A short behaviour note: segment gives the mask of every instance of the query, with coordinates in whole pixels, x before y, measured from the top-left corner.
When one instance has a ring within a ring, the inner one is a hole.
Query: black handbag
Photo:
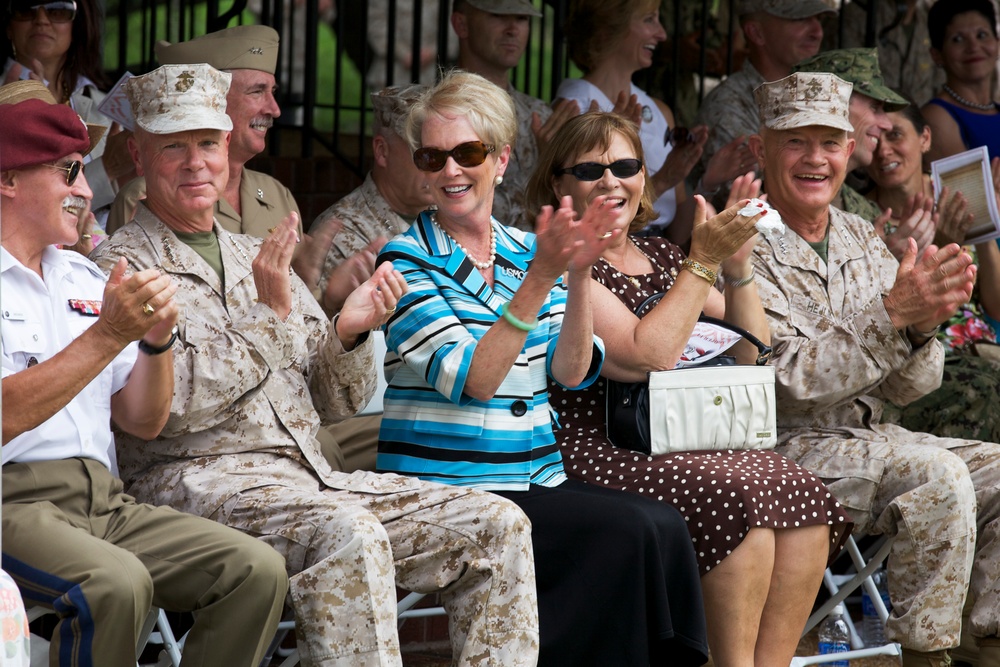
[[[650,455],[652,451],[652,441],[650,433],[650,393],[648,380],[640,382],[620,382],[606,378],[606,414],[607,436],[614,446]],[[733,331],[756,346],[758,354],[755,364],[759,366],[766,365],[771,353],[771,348],[749,332],[739,327],[715,318],[701,315],[698,321],[709,323]],[[737,365],[735,357],[727,355],[719,355],[694,368],[702,368]],[[636,312],[640,313],[663,298],[663,293],[657,293],[647,299]],[[674,371],[663,371],[669,373]]]

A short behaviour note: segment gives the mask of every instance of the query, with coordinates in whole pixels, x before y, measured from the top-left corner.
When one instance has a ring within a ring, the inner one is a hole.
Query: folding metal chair
[[[281,649],[280,645],[287,633],[294,630],[294,619],[279,623],[276,634],[261,666],[266,667],[274,655],[285,659],[277,667],[292,667],[299,664],[299,657],[297,649]],[[397,622],[400,626],[406,619],[419,618],[445,614],[445,609],[441,606],[416,609],[412,608],[426,595],[421,593],[411,592],[397,603]]]
[[[877,613],[883,624],[888,620],[888,612],[871,576],[888,556],[894,537],[884,537],[874,554],[865,559],[852,536],[848,536],[845,548],[851,559],[855,570],[854,574],[834,575],[828,567],[824,575],[824,583],[831,597],[813,613],[807,621],[803,634],[808,633],[826,618],[834,606],[841,603],[850,595],[863,586],[870,596]],[[882,646],[866,648],[853,623],[849,616],[845,614],[845,620],[848,626],[852,650],[834,654],[796,657],[791,660],[791,667],[800,667],[828,662],[857,659],[879,655],[900,656],[902,651],[898,643],[888,643]]]
[[[158,663],[168,667],[180,667],[181,657],[180,648],[175,639],[164,611],[153,606],[147,616],[138,638],[137,647],[137,655],[141,653],[149,642],[163,644],[169,659],[168,663]],[[55,614],[53,610],[38,605],[27,610],[27,616],[29,623],[48,614]]]

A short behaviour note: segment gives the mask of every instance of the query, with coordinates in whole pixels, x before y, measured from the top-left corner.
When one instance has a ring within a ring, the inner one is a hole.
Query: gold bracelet
[[[689,258],[685,258],[681,264],[681,268],[686,270],[714,285],[717,279],[717,272],[710,269],[698,262]]]

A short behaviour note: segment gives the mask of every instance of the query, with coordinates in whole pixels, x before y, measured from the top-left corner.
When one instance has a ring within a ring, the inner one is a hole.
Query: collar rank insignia
[[[78,312],[85,316],[98,317],[100,314],[102,301],[96,300],[69,299],[68,302],[70,309]]]

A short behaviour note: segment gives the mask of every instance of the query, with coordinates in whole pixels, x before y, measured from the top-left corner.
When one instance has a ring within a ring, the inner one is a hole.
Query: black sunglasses
[[[65,1],[59,1],[33,4],[23,3],[14,3],[10,6],[11,18],[16,21],[31,21],[35,19],[39,10],[44,10],[48,20],[52,23],[65,23],[72,22],[75,18],[77,7],[75,1],[71,0]]]
[[[423,147],[413,152],[413,160],[418,169],[429,172],[436,172],[442,170],[450,156],[459,166],[469,168],[481,165],[486,159],[487,155],[495,151],[495,147],[479,141],[471,141],[462,143],[447,151],[435,148]]]
[[[607,165],[594,162],[587,162],[564,168],[558,168],[554,170],[555,175],[571,174],[579,181],[596,181],[603,177],[604,172],[609,169],[616,178],[624,179],[634,176],[640,171],[643,165],[641,160],[633,158],[618,160]]]
[[[679,148],[695,140],[695,136],[689,129],[675,125],[674,129],[669,127],[664,136],[664,145],[670,145]]]
[[[83,162],[79,160],[75,160],[66,165],[46,164],[46,166],[66,172],[66,182],[68,186],[72,186],[81,172],[83,166]]]

